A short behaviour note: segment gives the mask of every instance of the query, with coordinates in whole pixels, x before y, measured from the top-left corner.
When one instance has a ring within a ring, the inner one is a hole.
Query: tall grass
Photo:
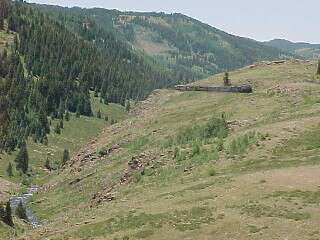
[[[240,136],[239,136],[233,139],[231,143],[229,145],[227,149],[228,149],[228,153],[233,156],[236,155],[240,155],[245,154],[249,146],[253,145],[258,143],[259,138],[259,134],[258,134],[254,131],[253,131]]]

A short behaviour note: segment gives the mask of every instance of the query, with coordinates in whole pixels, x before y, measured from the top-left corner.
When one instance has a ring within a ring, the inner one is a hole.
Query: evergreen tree
[[[0,13],[0,30],[4,30],[4,15],[3,17],[1,11]]]
[[[102,115],[101,114],[100,108],[97,113],[97,118],[101,119]]]
[[[2,203],[0,203],[0,220],[3,221],[4,221],[6,214],[4,206],[3,207]]]
[[[64,124],[63,120],[60,120],[59,125],[60,129],[64,129]]]
[[[58,112],[58,118],[61,118],[59,119],[63,120],[65,112],[65,104],[61,99],[60,102]]]
[[[63,155],[61,163],[62,166],[65,166],[66,164],[70,159],[69,150],[65,149],[63,153]]]
[[[12,227],[14,226],[12,215],[12,211],[11,209],[10,202],[7,202],[5,210],[5,213],[4,222],[8,225]]]
[[[127,100],[125,106],[126,111],[129,112],[130,112],[130,102],[131,101]]]
[[[26,143],[24,142],[21,146],[17,156],[15,160],[16,164],[17,171],[18,170],[19,170],[24,173],[27,173],[28,170],[29,158]]]
[[[13,169],[12,164],[10,161],[6,170],[8,176],[11,177],[13,176]]]
[[[8,0],[1,0],[0,3],[0,30],[4,30],[4,20],[8,15],[9,8],[9,4]]]
[[[320,58],[318,62],[317,75],[320,75]]]
[[[49,157],[50,156],[47,156],[44,166],[47,170],[51,171],[52,170],[51,163]]]
[[[61,122],[57,123],[55,129],[54,130],[56,134],[61,134],[61,130],[60,123]]]
[[[70,121],[70,114],[68,110],[65,115],[65,119],[67,122]]]
[[[41,138],[41,143],[46,146],[48,146],[49,141],[47,135],[44,135],[42,139]]]
[[[4,149],[5,151],[8,139],[9,135],[8,137],[9,118],[8,109],[9,107],[6,95],[7,93],[7,89],[6,82],[4,79],[2,82],[0,78],[0,123],[1,121],[0,128],[0,154]]]
[[[28,221],[28,216],[27,218],[26,210],[22,202],[23,201],[20,201],[17,207],[15,212],[16,214],[20,219]]]

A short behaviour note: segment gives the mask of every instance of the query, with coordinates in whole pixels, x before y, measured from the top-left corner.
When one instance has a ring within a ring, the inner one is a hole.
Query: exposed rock
[[[297,88],[285,86],[277,85],[273,87],[268,89],[267,92],[269,94],[287,94],[294,93],[300,90]]]

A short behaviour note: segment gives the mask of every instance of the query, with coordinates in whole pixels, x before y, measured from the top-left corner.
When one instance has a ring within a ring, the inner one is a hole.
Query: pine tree
[[[61,134],[61,130],[60,123],[61,122],[57,123],[55,129],[54,130],[56,134]]]
[[[50,160],[48,156],[47,156],[44,166],[47,170],[51,171],[52,170]]]
[[[59,125],[60,129],[64,129],[64,124],[63,120],[60,120]]]
[[[19,170],[24,173],[27,173],[28,170],[29,158],[26,144],[24,141],[21,146],[18,154],[15,160],[16,164],[17,171],[18,170]]]
[[[8,114],[9,106],[6,95],[7,93],[7,84],[6,80],[3,81],[2,82],[0,78],[0,123],[1,121],[0,128],[0,152],[6,149],[6,143],[8,139],[8,135],[9,119],[9,112]]]
[[[4,30],[4,17],[0,11],[0,30]]]
[[[11,177],[13,176],[13,169],[12,164],[10,161],[6,170],[8,176]]]
[[[101,119],[102,115],[101,117],[101,113],[100,108],[97,113],[97,118]]]
[[[10,204],[10,202],[7,202],[5,210],[5,213],[4,222],[8,225],[12,227],[14,226],[13,220],[12,217],[12,212]]]
[[[20,201],[17,207],[15,212],[17,216],[21,219],[28,221],[28,216],[27,218],[26,210],[22,202],[23,201]]]
[[[59,117],[62,121],[64,116],[65,110],[65,103],[61,100],[59,105],[58,114],[58,119]]]
[[[63,153],[63,155],[61,163],[62,166],[65,166],[66,164],[70,159],[69,150],[65,149]]]
[[[320,58],[318,62],[317,75],[320,75]]]
[[[4,206],[0,203],[0,220],[3,221],[4,221],[6,214]]]
[[[130,102],[131,101],[127,100],[125,106],[126,111],[129,112],[130,112]]]
[[[70,121],[70,114],[68,110],[65,115],[65,119],[67,122]]]

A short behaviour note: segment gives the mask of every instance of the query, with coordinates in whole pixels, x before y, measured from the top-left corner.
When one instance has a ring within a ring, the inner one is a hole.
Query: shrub
[[[173,155],[174,160],[175,158],[176,160],[178,156],[179,158],[180,153],[180,149],[177,147],[175,147]]]
[[[63,166],[65,166],[68,161],[70,160],[70,156],[69,151],[68,149],[65,149],[63,153],[61,164]]]
[[[227,124],[224,118],[220,118],[213,118],[208,121],[205,125],[196,125],[192,127],[188,127],[180,128],[176,136],[176,142],[179,144],[185,144],[189,142],[198,140],[199,141],[215,137],[220,138],[224,138],[226,137],[228,133]]]
[[[216,174],[216,173],[215,169],[211,168],[210,168],[208,172],[209,176],[215,176]]]
[[[201,151],[200,146],[198,142],[196,142],[193,144],[192,151],[192,157],[193,157],[200,154]]]
[[[224,147],[224,140],[221,138],[216,138],[214,142],[216,145],[216,150],[219,152],[223,151]]]
[[[228,153],[231,155],[241,155],[245,153],[249,146],[257,143],[258,141],[259,136],[254,131],[243,135],[244,136],[239,136],[233,139],[231,143],[228,148]]]
[[[100,157],[102,157],[108,154],[108,150],[109,151],[107,147],[103,147],[99,149],[98,150],[97,152]]]

